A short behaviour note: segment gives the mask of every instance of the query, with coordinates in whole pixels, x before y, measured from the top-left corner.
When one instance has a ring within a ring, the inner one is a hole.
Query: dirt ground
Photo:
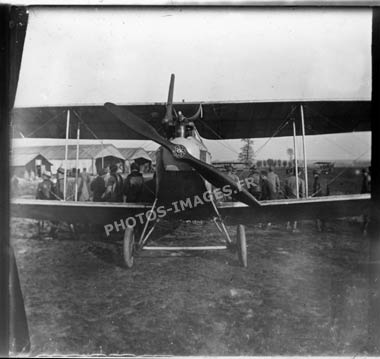
[[[236,253],[225,251],[186,253],[143,252],[135,261],[135,266],[131,271],[122,267],[119,243],[101,239],[94,233],[83,234],[74,240],[67,229],[61,229],[57,239],[38,237],[36,221],[12,219],[12,239],[16,254],[29,323],[33,355],[46,354],[89,354],[93,353],[151,355],[307,355],[352,355],[364,352],[367,338],[367,321],[368,301],[366,265],[368,241],[361,236],[360,225],[356,220],[339,220],[328,223],[326,232],[318,233],[313,222],[305,222],[298,233],[288,233],[283,225],[272,224],[271,228],[247,227],[248,255],[248,268],[240,268]],[[173,233],[162,238],[160,244],[178,239],[182,243],[195,245],[217,243],[220,236],[213,223],[182,223]],[[235,228],[228,228],[235,236]]]

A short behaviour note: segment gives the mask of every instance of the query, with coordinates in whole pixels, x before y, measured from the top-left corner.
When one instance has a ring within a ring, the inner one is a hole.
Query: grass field
[[[355,221],[339,220],[328,222],[326,232],[316,232],[314,221],[304,222],[298,233],[293,234],[286,231],[284,226],[274,223],[267,229],[257,226],[247,226],[248,268],[240,267],[236,253],[230,251],[186,252],[144,252],[135,258],[135,266],[131,271],[122,267],[120,244],[99,240],[96,233],[82,233],[75,241],[66,228],[60,229],[57,240],[37,235],[36,221],[13,219],[12,224],[12,239],[18,264],[29,324],[32,347],[31,355],[86,354],[187,355],[321,355],[365,355],[368,336],[368,287],[367,274],[368,240],[361,236],[359,223]],[[212,222],[196,223],[186,222],[159,240],[161,244],[207,245],[220,243],[220,234]],[[235,227],[228,227],[231,237],[235,238]]]

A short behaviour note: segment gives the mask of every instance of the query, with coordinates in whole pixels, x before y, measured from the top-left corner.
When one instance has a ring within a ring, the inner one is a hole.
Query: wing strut
[[[68,149],[68,143],[70,124],[70,111],[68,108],[67,113],[66,134],[65,145],[65,162],[64,169],[65,167],[64,176],[64,192],[63,197],[64,201],[66,201],[67,193],[67,167]]]
[[[78,177],[79,173],[78,172],[79,154],[79,150],[80,132],[80,121],[78,121],[77,126],[77,135],[76,154],[76,162],[75,185],[75,201],[78,201]]]
[[[295,120],[294,118],[292,122],[293,130],[293,139],[294,153],[294,157],[295,167],[294,165],[296,180],[296,186],[297,190],[296,194],[296,198],[299,199],[299,184],[298,165],[297,152],[296,133],[296,127]]]
[[[300,108],[301,118],[302,136],[303,150],[304,168],[305,188],[305,195],[307,199],[308,197],[308,175],[307,166],[306,147],[305,127],[304,120],[304,115],[303,106],[301,103]]]

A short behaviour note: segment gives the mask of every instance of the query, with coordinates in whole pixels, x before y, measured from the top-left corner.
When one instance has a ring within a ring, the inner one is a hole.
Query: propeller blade
[[[164,123],[168,123],[172,124],[173,122],[173,101],[174,89],[175,75],[173,74],[171,74],[171,76],[169,88],[168,98],[166,106],[166,113],[162,121]]]
[[[244,188],[242,187],[231,178],[223,173],[219,171],[214,167],[194,157],[187,152],[186,151],[186,155],[181,159],[188,163],[205,179],[216,187],[220,189],[227,185],[232,192],[231,196],[242,202],[247,204],[251,206],[258,206],[259,202]]]
[[[165,139],[156,131],[154,127],[134,114],[128,110],[116,105],[112,103],[107,103],[103,106],[122,122],[132,130],[137,133],[144,137],[157,143],[166,148],[170,151],[172,151],[174,144]]]
[[[243,188],[228,176],[220,172],[210,165],[192,156],[183,145],[172,143],[161,136],[151,125],[128,110],[111,103],[105,103],[104,107],[108,110],[122,122],[132,130],[142,136],[159,144],[169,150],[175,158],[186,162],[198,172],[205,179],[216,187],[222,189],[222,187],[228,185],[233,192],[232,196],[240,201],[252,206],[258,205],[258,201],[245,189]]]

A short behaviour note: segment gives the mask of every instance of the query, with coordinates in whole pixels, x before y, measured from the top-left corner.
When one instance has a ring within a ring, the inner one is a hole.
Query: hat
[[[103,168],[101,168],[100,170],[99,168],[98,175],[102,176],[106,174],[106,170]]]
[[[250,168],[250,170],[257,170],[257,166],[256,165],[252,165]]]
[[[135,163],[132,163],[130,169],[131,167],[131,171],[135,171],[133,170],[138,171],[140,170],[139,166]]]
[[[64,169],[61,167],[60,166],[57,170],[57,174],[58,173],[64,174]]]
[[[51,178],[51,172],[49,171],[45,171],[43,174],[43,176],[50,178]]]
[[[112,164],[110,167],[110,172],[113,173],[117,171],[118,170],[118,166],[116,164]]]

